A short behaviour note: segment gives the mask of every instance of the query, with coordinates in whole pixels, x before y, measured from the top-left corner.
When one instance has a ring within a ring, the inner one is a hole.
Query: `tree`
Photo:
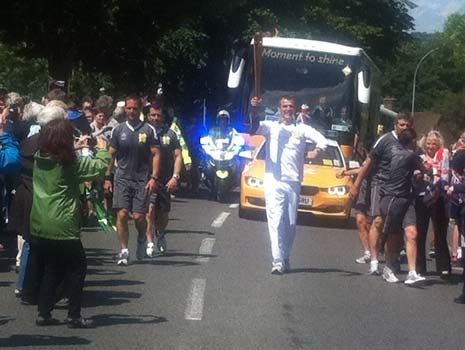
[[[71,0],[59,2],[48,0],[19,2],[12,1],[3,5],[2,11],[5,15],[0,22],[0,40],[17,46],[20,54],[26,57],[43,58],[47,60],[50,76],[56,79],[69,81],[74,70],[74,79],[86,73],[86,79],[95,77],[97,82],[102,79],[114,87],[116,93],[153,90],[157,83],[162,82],[168,92],[178,104],[190,105],[191,99],[209,96],[216,98],[215,105],[219,104],[225,89],[228,68],[232,47],[239,45],[249,45],[252,34],[257,31],[273,31],[278,27],[282,36],[293,36],[338,42],[344,44],[361,46],[380,62],[394,54],[400,42],[408,37],[407,31],[413,26],[404,1],[398,0],[296,0],[292,1],[270,0],[239,0],[235,1],[213,0],[164,2],[151,0]]]
[[[47,93],[47,62],[43,59],[28,59],[19,55],[15,49],[0,43],[0,83],[1,87],[6,88],[10,91],[15,91],[23,95],[28,95],[30,98],[39,99]]]
[[[444,32],[426,36],[416,36],[410,41],[402,45],[397,55],[384,66],[383,85],[383,93],[397,98],[401,109],[410,110],[411,106],[413,78],[416,67],[423,55],[432,49],[438,49],[423,62],[418,71],[416,85],[416,95],[415,110],[429,110],[438,108],[444,110],[444,98],[448,101],[455,101],[451,96],[455,94],[461,95],[465,78],[465,15],[453,14],[447,19]]]

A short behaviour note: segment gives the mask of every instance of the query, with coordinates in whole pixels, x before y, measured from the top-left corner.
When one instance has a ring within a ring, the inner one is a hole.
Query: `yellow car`
[[[299,212],[312,214],[322,218],[331,218],[345,220],[350,217],[351,203],[349,195],[349,189],[352,184],[350,177],[337,178],[336,174],[344,169],[348,169],[341,149],[336,141],[329,140],[328,148],[315,159],[305,158],[304,177],[301,190]],[[239,217],[247,217],[252,213],[265,210],[264,182],[266,149],[264,140],[261,145],[257,148],[251,160],[245,167],[241,177]],[[316,147],[311,143],[307,143],[307,153]]]

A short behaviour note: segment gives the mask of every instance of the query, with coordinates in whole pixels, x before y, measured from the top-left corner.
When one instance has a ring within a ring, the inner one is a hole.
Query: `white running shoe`
[[[426,280],[425,279],[425,277],[421,276],[422,275],[416,273],[416,271],[409,271],[407,278],[404,282],[405,284],[409,285],[414,284],[418,282]]]
[[[386,282],[391,283],[397,283],[399,280],[395,275],[391,269],[389,267],[385,266],[383,270],[382,277]]]
[[[146,255],[151,258],[153,258],[155,249],[154,247],[154,243],[152,242],[148,242],[150,243],[147,243],[146,251]]]
[[[273,263],[272,266],[271,274],[277,275],[281,275],[285,273],[285,268],[283,263],[279,262],[277,263]]]
[[[355,260],[357,264],[358,263],[361,264],[365,264],[369,263],[371,259],[371,255],[369,251],[365,251],[363,256],[360,257]]]
[[[120,253],[118,254],[117,265],[123,266],[127,266],[129,262],[129,250],[127,249],[122,249]]]
[[[378,261],[376,260],[371,260],[370,263],[370,267],[368,273],[370,275],[379,275],[380,273],[378,267]]]

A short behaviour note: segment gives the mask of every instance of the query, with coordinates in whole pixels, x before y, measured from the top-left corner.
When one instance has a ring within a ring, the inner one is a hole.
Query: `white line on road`
[[[230,205],[229,208],[234,209],[238,208],[239,207],[239,203],[234,203]]]
[[[203,314],[204,296],[206,285],[206,279],[193,279],[191,285],[189,296],[187,302],[187,306],[185,312],[185,320],[202,320]]]
[[[200,255],[196,260],[199,262],[208,262],[210,259],[210,257],[204,255],[211,255],[216,239],[214,238],[205,238],[204,240],[203,238],[201,245],[199,249],[199,255]]]
[[[212,222],[211,226],[217,228],[221,227],[226,219],[230,214],[229,212],[223,212]]]

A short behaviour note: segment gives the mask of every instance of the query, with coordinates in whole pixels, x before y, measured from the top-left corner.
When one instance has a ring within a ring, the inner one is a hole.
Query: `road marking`
[[[200,255],[196,260],[199,262],[208,262],[210,259],[210,257],[204,255],[211,255],[216,239],[214,238],[205,238],[204,240],[203,238],[201,245],[199,249],[199,255]]]
[[[238,208],[239,207],[239,203],[234,203],[230,205],[229,208],[234,209]]]
[[[229,212],[223,212],[212,222],[211,226],[217,228],[221,227],[226,219],[230,214]]]
[[[185,320],[202,320],[203,314],[204,296],[206,285],[206,279],[193,279],[191,285],[189,296],[187,302],[187,306],[185,312]]]

